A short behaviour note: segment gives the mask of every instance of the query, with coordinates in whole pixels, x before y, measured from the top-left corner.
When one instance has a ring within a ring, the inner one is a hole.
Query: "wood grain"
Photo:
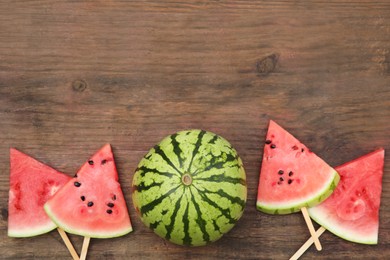
[[[120,238],[91,241],[88,253],[89,259],[212,259],[216,258],[239,259],[288,259],[309,237],[302,215],[272,216],[257,212],[255,205],[263,142],[268,120],[273,118],[329,163],[335,166],[369,152],[380,146],[390,149],[390,1],[384,1],[176,1],[0,1],[0,200],[0,252],[3,259],[69,259],[69,254],[56,231],[33,238],[17,239],[7,237],[7,207],[9,172],[9,147],[15,147],[71,176],[89,156],[107,142],[112,144],[135,232]],[[172,245],[158,238],[142,224],[133,209],[130,186],[133,173],[140,159],[151,147],[166,135],[187,128],[200,128],[216,132],[229,140],[242,156],[248,179],[248,201],[244,215],[235,228],[216,243],[196,249]],[[379,244],[374,247],[346,242],[326,231],[321,237],[322,252],[310,248],[301,259],[359,259],[390,259],[390,160],[386,157],[380,216]],[[69,236],[77,251],[81,251],[82,237]]]

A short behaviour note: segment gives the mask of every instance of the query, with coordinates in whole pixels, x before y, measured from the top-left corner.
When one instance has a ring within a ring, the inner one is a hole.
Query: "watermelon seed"
[[[82,196],[80,197],[82,201],[85,201],[85,196]]]
[[[280,185],[283,183],[280,181],[278,181],[277,184]]]
[[[276,148],[276,145],[275,144],[271,144],[270,146],[272,149]]]
[[[112,199],[113,200],[115,201],[116,200],[116,196],[117,195],[113,194]]]
[[[107,160],[105,159],[101,161],[102,166],[103,165],[106,164]]]
[[[88,161],[89,165],[94,165],[94,161],[92,160],[90,160]]]
[[[264,142],[267,144],[271,144],[272,141],[268,139]]]
[[[295,146],[292,146],[293,151],[294,150],[298,150],[298,146],[297,145],[293,145]]]
[[[109,214],[112,214],[112,210],[110,209],[109,208],[106,212]]]
[[[76,174],[75,173],[74,178],[77,178],[79,176]]]
[[[76,181],[75,183],[74,181],[74,186],[79,187],[81,186],[81,183]]]
[[[114,208],[114,203],[111,203],[111,202],[107,204],[107,206],[112,208],[113,206]]]
[[[288,175],[291,177],[293,174],[293,172],[291,170]]]
[[[91,207],[95,204],[91,201],[89,201],[87,204],[88,207]]]
[[[288,180],[288,184],[291,184],[293,181],[294,180],[290,179]]]
[[[284,171],[283,170],[279,170],[278,173],[279,175],[283,175],[284,173]]]
[[[304,148],[303,149],[302,147],[301,152],[304,152]]]
[[[284,181],[284,178],[282,177],[281,176],[279,180],[282,182]]]

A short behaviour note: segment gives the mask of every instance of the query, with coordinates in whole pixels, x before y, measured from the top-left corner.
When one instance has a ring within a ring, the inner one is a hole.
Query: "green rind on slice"
[[[334,223],[328,219],[325,222],[324,217],[327,213],[321,213],[317,210],[315,211],[308,209],[311,218],[316,222],[334,234],[346,240],[357,243],[372,245],[374,245],[378,243],[378,236],[376,235],[366,235],[364,238],[359,231],[355,232],[350,230],[343,229],[343,227]]]
[[[27,228],[18,230],[16,229],[8,230],[8,236],[11,237],[19,237],[17,238],[26,237],[31,237],[39,235],[44,234],[53,230],[57,227],[53,222],[49,223],[46,223],[48,224],[39,227],[31,228]]]
[[[94,232],[90,230],[84,230],[80,229],[76,230],[70,227],[64,222],[59,220],[51,210],[50,206],[47,204],[45,204],[44,207],[45,210],[48,215],[55,224],[60,227],[65,231],[72,234],[89,237],[98,238],[110,238],[117,237],[125,235],[129,233],[133,230],[131,226],[127,229],[121,229],[120,232],[111,232],[96,230],[98,231]]]
[[[324,188],[319,192],[311,196],[307,200],[299,202],[300,203],[293,204],[289,202],[289,205],[284,207],[279,205],[274,207],[257,202],[256,206],[259,211],[269,214],[278,214],[278,215],[295,213],[300,211],[302,207],[308,207],[306,208],[312,207],[319,204],[329,197],[335,189],[341,178],[335,170],[333,173],[333,178],[330,178],[331,180],[328,185],[324,186]]]

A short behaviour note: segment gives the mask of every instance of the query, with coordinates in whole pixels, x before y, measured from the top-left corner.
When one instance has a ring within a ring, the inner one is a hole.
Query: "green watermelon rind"
[[[333,172],[330,176],[328,184],[324,186],[321,190],[311,196],[306,196],[309,198],[301,202],[300,200],[298,203],[286,203],[283,205],[271,205],[258,202],[256,204],[257,209],[262,212],[269,214],[276,214],[280,215],[293,213],[298,212],[304,207],[309,208],[319,204],[328,198],[332,194],[340,180],[340,176],[334,169]]]
[[[316,222],[332,233],[346,240],[357,243],[372,245],[374,245],[378,243],[378,235],[372,235],[372,236],[365,234],[363,237],[362,234],[358,232],[354,232],[350,230],[343,230],[342,226],[337,225],[336,221],[334,223],[328,218],[325,220],[327,213],[322,210],[311,210],[309,207],[308,211],[311,218]]]
[[[159,236],[171,242],[179,245],[196,246],[206,245],[219,239],[231,229],[241,217],[245,207],[247,195],[246,177],[242,162],[236,151],[225,138],[210,132],[197,129],[181,131],[166,137],[147,153],[140,162],[134,175],[132,186],[133,190],[132,194],[133,204],[142,222]],[[209,156],[215,159],[214,163],[222,167],[215,166],[204,171],[206,175],[193,177],[194,186],[184,187],[180,180],[186,172],[192,174],[189,170],[190,165],[198,167],[200,162],[205,163],[204,168],[209,162]],[[159,197],[155,194],[160,190],[160,185],[164,191],[171,184],[177,186],[178,193],[166,193]],[[223,182],[212,187],[202,186],[200,179],[210,178],[210,181]],[[156,208],[150,211],[153,215],[149,215],[149,211],[143,209],[157,201]],[[225,196],[220,198],[220,203],[211,201],[212,196]],[[216,207],[221,211],[217,219],[211,219],[218,211]],[[153,214],[161,209],[165,209],[167,213]],[[222,223],[229,220],[223,217],[229,213],[230,222]],[[199,205],[209,209],[202,212]],[[154,189],[152,193],[144,193],[150,190]],[[172,199],[172,207],[168,202]],[[210,171],[215,168],[217,173]],[[153,177],[158,172],[159,177]],[[203,195],[197,191],[204,191]],[[168,205],[166,209],[161,205]],[[205,234],[209,239],[204,239]]]
[[[42,225],[42,226],[36,228],[20,229],[21,230],[14,229],[11,231],[10,229],[8,232],[8,236],[11,237],[19,238],[26,237],[31,237],[41,235],[49,232],[57,228],[57,226],[52,222],[51,222],[46,225]]]
[[[95,232],[90,231],[92,230],[82,230],[80,229],[76,230],[71,228],[64,222],[63,222],[56,218],[56,217],[51,210],[50,205],[46,204],[45,203],[44,208],[46,212],[54,223],[59,227],[60,227],[65,231],[69,233],[87,237],[100,238],[108,238],[119,237],[127,234],[133,231],[132,227],[131,226],[127,229],[121,229],[120,232],[109,232],[105,231],[103,232],[98,230]]]

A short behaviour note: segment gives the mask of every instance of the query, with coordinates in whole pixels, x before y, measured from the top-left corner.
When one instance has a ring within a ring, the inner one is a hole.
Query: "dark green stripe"
[[[244,186],[246,186],[246,180],[242,178],[235,178],[227,176],[225,176],[222,174],[218,175],[213,175],[209,177],[201,178],[192,178],[197,181],[202,181],[219,183],[223,183],[225,182],[235,184],[240,184]]]
[[[207,222],[202,218],[201,211],[198,203],[196,202],[195,197],[192,191],[191,189],[191,200],[194,206],[197,213],[197,217],[196,220],[195,220],[201,231],[203,235],[203,240],[206,242],[210,242],[210,237],[208,233],[207,234],[206,226]]]
[[[202,141],[203,137],[206,133],[206,131],[202,130],[201,130],[198,135],[198,138],[193,151],[190,163],[188,167],[188,172],[191,172],[191,168],[193,161],[195,157],[198,153],[199,149],[202,144]]]
[[[171,142],[173,147],[173,151],[177,157],[181,168],[183,167],[183,158],[181,157],[182,155],[182,151],[180,147],[180,143],[176,140],[177,135],[178,136],[177,132],[176,134],[171,135]]]
[[[166,198],[168,197],[178,189],[182,185],[178,185],[170,190],[166,193],[160,197],[147,204],[142,206],[140,209],[141,216],[152,210],[158,205]]]
[[[156,145],[154,148],[156,154],[160,155],[162,158],[164,160],[174,169],[181,175],[183,175],[183,173],[178,169],[176,167],[172,162],[167,156],[164,151],[163,151],[159,145]]]
[[[180,196],[175,204],[174,210],[170,218],[170,224],[165,226],[167,231],[165,238],[166,236],[166,239],[170,240],[171,236],[171,231],[172,233],[175,224],[175,220],[178,212],[180,208],[181,198],[181,194]],[[184,188],[183,189],[184,191]]]
[[[219,195],[219,196],[227,199],[233,203],[240,205],[243,210],[247,201],[244,200],[240,197],[232,196],[227,193],[221,189],[220,189],[217,191],[213,191],[206,189],[203,187],[200,189],[194,185],[193,186],[197,189],[198,189],[200,194],[205,193],[215,194]]]
[[[150,189],[150,188],[157,187],[162,187],[160,186],[164,183],[158,183],[154,182],[149,185],[145,185],[145,184],[146,183],[142,182],[137,185],[135,185],[133,186],[133,190],[140,192],[146,191]]]
[[[234,224],[237,220],[231,217],[229,209],[224,209],[222,208],[216,203],[212,200],[203,192],[200,191],[198,192],[203,201],[207,202],[210,205],[215,208],[219,211],[220,211],[222,215],[226,217],[229,221],[229,223]]]
[[[183,242],[184,245],[191,245],[192,241],[192,239],[189,233],[189,205],[190,205],[187,201],[187,204],[185,212],[184,212],[182,220],[183,222],[184,235]]]
[[[144,177],[146,173],[150,172],[153,173],[157,174],[161,176],[170,177],[176,176],[178,175],[173,173],[167,172],[163,172],[156,169],[149,168],[145,166],[141,166],[136,169],[136,173],[138,171],[143,171],[140,174],[141,177]]]
[[[208,167],[207,165],[204,169],[200,169],[192,174],[193,177],[201,173],[206,172],[212,169],[223,169],[226,163],[234,161],[238,159],[238,157],[233,155],[229,153],[224,153],[222,154],[226,154],[226,159],[223,158],[222,155],[218,156],[215,156],[211,153],[210,153],[205,156],[210,155],[211,155],[211,158]],[[235,164],[227,167],[233,168],[231,167],[236,167],[240,168],[240,166],[239,164]]]
[[[215,144],[218,139],[219,139],[218,135],[214,135],[212,139],[207,143],[211,144]]]

